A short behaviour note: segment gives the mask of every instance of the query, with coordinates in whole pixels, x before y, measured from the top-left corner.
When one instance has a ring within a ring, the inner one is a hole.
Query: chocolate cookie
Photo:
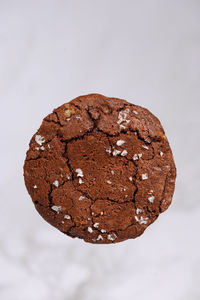
[[[148,226],[155,221],[159,214],[166,210],[171,202],[175,184],[176,170],[171,150],[163,129],[158,119],[146,109],[132,104],[120,99],[110,98],[97,94],[92,94],[81,96],[63,105],[56,109],[44,119],[41,126],[35,135],[31,139],[25,162],[24,169],[25,184],[37,210],[44,219],[64,233],[72,237],[78,237],[90,243],[115,243],[141,235]]]

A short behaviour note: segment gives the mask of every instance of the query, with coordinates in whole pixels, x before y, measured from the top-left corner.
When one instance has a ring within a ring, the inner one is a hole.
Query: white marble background
[[[199,180],[200,118],[200,0],[100,0],[48,0],[20,1],[0,0],[0,154],[1,160],[0,191],[1,202],[0,233],[0,300],[122,300],[161,300],[200,300],[200,244],[199,237],[200,203]],[[35,210],[24,186],[22,167],[30,137],[38,128],[43,117],[55,107],[79,95],[94,92],[123,98],[148,108],[161,119],[172,147],[177,165],[178,177],[173,204],[140,238],[114,245],[98,246],[87,244],[77,239],[68,238],[42,220]]]

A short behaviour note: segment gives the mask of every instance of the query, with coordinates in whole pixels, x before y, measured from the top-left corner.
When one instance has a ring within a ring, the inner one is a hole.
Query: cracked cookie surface
[[[31,139],[24,166],[24,172],[25,184],[39,214],[48,222],[64,233],[72,237],[77,237],[91,243],[115,243],[141,235],[148,226],[155,221],[159,214],[166,210],[171,203],[175,185],[176,170],[171,150],[163,129],[158,119],[146,109],[116,98],[110,98],[97,94],[92,94],[81,96],[57,108],[43,120],[42,124],[36,134]]]

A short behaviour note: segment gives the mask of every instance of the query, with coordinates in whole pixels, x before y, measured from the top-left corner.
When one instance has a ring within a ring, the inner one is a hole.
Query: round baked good
[[[148,226],[155,221],[159,214],[166,210],[171,202],[175,184],[176,170],[171,150],[163,129],[158,119],[146,109],[117,98],[110,98],[97,94],[91,94],[85,96],[81,96],[57,108],[43,120],[42,124],[37,132],[31,139],[24,166],[25,184],[39,214],[48,222],[69,236],[83,239],[87,242],[98,244],[114,243],[140,236]]]

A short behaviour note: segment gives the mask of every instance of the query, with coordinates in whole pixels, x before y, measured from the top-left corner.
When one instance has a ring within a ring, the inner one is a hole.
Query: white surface
[[[200,143],[199,139],[200,79],[200,2],[193,0],[184,1],[170,0],[131,0],[90,0],[18,1],[0,0],[0,113],[1,167],[0,184],[1,206],[0,247],[0,300],[80,300],[122,300],[152,300],[200,300],[200,252],[199,231],[200,209],[199,176],[199,155]],[[40,125],[42,118],[55,107],[81,94],[91,93],[98,92],[110,96],[120,97],[148,108],[160,118],[165,129],[173,150],[178,172],[176,191],[172,205],[140,238],[114,245],[96,246],[84,243],[80,240],[68,238],[42,220],[35,210],[27,193],[23,181],[23,162],[30,138]]]

